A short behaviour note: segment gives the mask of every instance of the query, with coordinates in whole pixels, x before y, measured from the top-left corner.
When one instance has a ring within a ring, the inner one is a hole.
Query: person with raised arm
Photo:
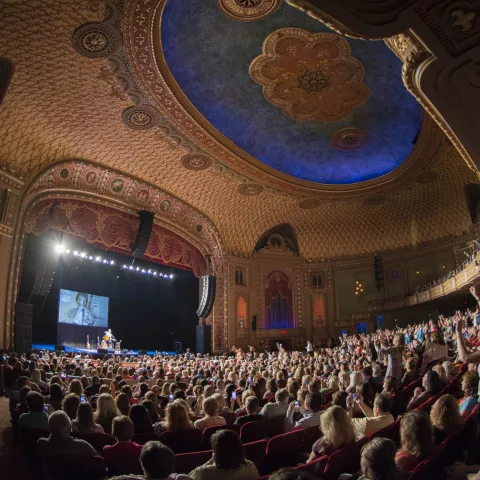
[[[456,333],[457,349],[460,360],[464,362],[475,364],[480,364],[480,351],[470,352],[467,349],[463,335],[464,323],[464,318],[457,312],[455,321],[456,327]],[[480,306],[480,285],[475,285],[470,288],[470,292]]]

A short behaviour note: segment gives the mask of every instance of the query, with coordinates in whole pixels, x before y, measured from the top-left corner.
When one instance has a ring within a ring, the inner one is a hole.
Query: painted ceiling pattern
[[[69,5],[60,0],[47,0],[35,4],[27,0],[17,0],[0,4],[0,50],[7,53],[15,66],[15,73],[0,109],[0,164],[29,179],[54,162],[73,158],[84,159],[117,169],[157,186],[193,206],[211,220],[219,232],[227,252],[249,256],[263,232],[280,223],[291,223],[296,231],[301,255],[310,259],[333,258],[407,246],[462,232],[469,228],[470,222],[463,195],[463,185],[477,180],[451,145],[445,140],[420,178],[386,190],[372,202],[367,196],[336,200],[314,199],[315,204],[310,200],[272,191],[253,178],[248,182],[233,170],[222,166],[217,158],[184,158],[194,153],[181,142],[166,134],[166,129],[135,130],[126,126],[121,113],[135,105],[111,72],[107,59],[81,57],[72,46],[72,33],[83,24],[100,21],[103,13],[100,3],[84,0]],[[214,4],[217,13],[226,23],[256,25],[274,18],[285,6],[258,22],[235,22],[224,15]],[[404,135],[389,123],[381,127],[385,133],[390,127],[392,135]],[[283,118],[289,119],[279,108],[268,104],[268,108]],[[388,136],[382,136],[385,146],[382,151],[389,150]],[[260,87],[250,80],[263,102]],[[400,76],[400,71],[392,67],[391,74]],[[241,195],[241,188],[256,195]],[[277,22],[274,29],[283,28],[282,22]],[[307,208],[299,208],[300,201],[304,201]],[[247,77],[249,62],[244,65]],[[370,132],[366,144],[371,146]],[[253,58],[261,53],[261,45]]]
[[[316,120],[326,122],[343,120],[357,107],[367,100],[369,93],[368,87],[364,82],[364,66],[352,56],[349,44],[345,38],[335,34],[323,33],[313,35],[303,29],[287,28],[273,32],[264,42],[262,55],[254,59],[250,66],[250,75],[254,81],[263,86],[263,94],[270,103],[280,106],[289,117],[296,120]]]

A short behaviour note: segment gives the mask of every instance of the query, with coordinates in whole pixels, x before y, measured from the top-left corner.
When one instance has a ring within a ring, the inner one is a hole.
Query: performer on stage
[[[112,331],[110,327],[104,334],[104,340],[107,344],[108,348],[112,348],[114,347],[114,343],[116,340],[112,333]]]

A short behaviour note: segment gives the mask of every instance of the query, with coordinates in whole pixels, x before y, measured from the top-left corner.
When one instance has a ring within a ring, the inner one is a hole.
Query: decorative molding
[[[156,126],[159,121],[159,117],[158,113],[155,109],[145,106],[134,106],[126,109],[122,114],[122,119],[125,124],[129,127],[136,130],[145,130],[150,129]]]
[[[365,132],[359,128],[355,127],[347,127],[341,129],[334,133],[331,140],[332,145],[338,149],[344,151],[354,151],[359,149],[363,147],[367,141],[367,137]]]
[[[317,208],[321,205],[321,201],[317,199],[304,199],[299,202],[299,208],[307,210],[309,210]]]
[[[238,189],[238,191],[241,195],[248,196],[253,196],[261,194],[264,190],[264,188],[262,185],[253,183],[247,183],[249,184],[240,185]]]
[[[119,36],[115,30],[104,23],[89,23],[81,26],[75,30],[72,39],[75,50],[82,55],[91,58],[100,58],[107,57],[117,50],[119,48],[120,42]]]
[[[239,21],[254,21],[262,19],[273,13],[279,6],[282,0],[217,0],[217,5],[221,12],[231,19]]]
[[[206,170],[212,166],[214,162],[212,158],[207,155],[199,153],[189,154],[185,155],[182,159],[182,164],[186,169],[196,171]]]

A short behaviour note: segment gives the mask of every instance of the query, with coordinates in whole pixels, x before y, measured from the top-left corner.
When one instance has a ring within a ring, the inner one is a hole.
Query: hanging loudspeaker
[[[134,257],[140,257],[144,255],[151,235],[153,225],[154,213],[146,210],[142,210],[138,212],[139,216],[139,225],[135,241],[132,250]]]
[[[209,275],[202,277],[202,293],[200,303],[197,312],[197,317],[208,317],[213,307],[214,302],[215,298],[216,284],[216,277]]]

